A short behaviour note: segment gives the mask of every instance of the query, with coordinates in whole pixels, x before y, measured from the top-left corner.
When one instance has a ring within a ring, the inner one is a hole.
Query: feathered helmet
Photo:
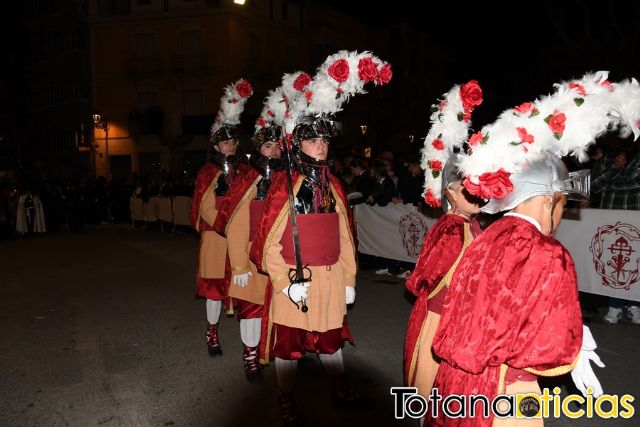
[[[304,89],[303,96],[296,96],[294,100],[289,99],[289,124],[296,123],[292,130],[293,152],[298,159],[303,159],[304,155],[299,151],[299,145],[302,140],[313,138],[330,138],[337,135],[336,127],[331,115],[341,111],[343,104],[356,94],[366,93],[364,88],[365,84],[372,82],[376,85],[386,84],[392,79],[391,65],[374,56],[369,52],[341,51],[328,57],[318,69],[316,74]]]
[[[281,118],[284,117],[286,106],[284,102],[282,86],[270,91],[264,102],[264,106],[255,126],[255,132],[253,138],[254,147],[259,151],[260,147],[265,143],[269,141],[279,142],[281,138],[282,123]]]
[[[443,95],[443,99],[431,106],[431,114],[430,118],[431,126],[425,140],[424,147],[421,151],[422,155],[421,167],[425,172],[425,176],[423,197],[428,205],[435,207],[443,206],[444,211],[449,210],[445,192],[449,184],[462,179],[457,168],[457,152],[468,138],[471,114],[474,109],[482,103],[482,91],[476,80],[472,80],[463,85],[457,85]]]
[[[636,139],[640,134],[638,127],[640,115],[640,87],[635,79],[614,84],[607,80],[608,72],[599,72],[585,75],[582,79],[557,84],[555,93],[531,102],[526,102],[502,113],[497,120],[471,136],[468,141],[470,152],[461,158],[458,166],[465,177],[464,185],[471,194],[491,201],[481,209],[489,214],[510,210],[531,197],[539,195],[551,195],[556,192],[566,193],[571,199],[583,199],[588,196],[589,182],[588,170],[569,174],[560,158],[569,154],[575,155],[579,161],[586,161],[588,147],[600,135],[608,131],[616,131],[627,137],[632,131]]]
[[[220,101],[220,108],[211,129],[211,133],[210,140],[212,144],[216,144],[221,141],[231,139],[237,140],[240,134],[240,116],[249,97],[253,94],[253,90],[249,82],[243,79],[239,79],[238,81],[225,87],[223,96]]]

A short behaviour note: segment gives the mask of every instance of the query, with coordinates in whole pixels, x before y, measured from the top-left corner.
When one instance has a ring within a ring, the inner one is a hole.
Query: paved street
[[[204,337],[206,325],[204,301],[194,299],[194,269],[198,243],[196,237],[149,230],[135,230],[125,226],[104,226],[76,234],[62,233],[0,242],[0,426],[61,425],[147,426],[184,425],[211,426],[276,426],[279,420],[275,399],[276,382],[274,368],[266,368],[264,384],[249,384],[243,376],[238,323],[234,318],[221,318],[221,340],[225,356],[213,359],[207,355]],[[414,425],[418,423],[393,420],[393,401],[388,388],[402,384],[401,365],[404,330],[411,306],[401,280],[391,276],[376,276],[370,271],[359,272],[357,303],[350,312],[350,324],[357,346],[345,348],[346,367],[358,389],[371,400],[366,410],[335,409],[330,401],[329,384],[316,357],[309,355],[301,363],[298,375],[298,402],[309,426],[368,426]],[[598,318],[590,325],[607,368],[597,371],[606,393],[640,395],[639,343],[640,325],[605,325]],[[633,420],[547,420],[546,426],[640,425],[638,416]]]

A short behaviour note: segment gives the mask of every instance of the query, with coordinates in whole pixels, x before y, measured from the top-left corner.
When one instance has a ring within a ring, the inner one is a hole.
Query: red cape
[[[531,223],[516,217],[504,217],[490,226],[470,245],[457,268],[450,285],[440,324],[433,342],[433,351],[443,360],[433,385],[444,396],[455,394],[483,394],[491,401],[496,395],[504,392],[504,375],[508,367],[524,370],[539,376],[557,376],[568,372],[573,368],[582,343],[582,321],[577,289],[575,266],[568,252],[559,242],[540,233]],[[427,415],[426,425],[451,426],[491,426],[492,418],[446,418],[430,419]]]
[[[237,175],[228,191],[228,195],[219,210],[213,227],[215,231],[226,237],[227,227],[237,208],[241,201],[260,175],[258,171],[252,167],[241,164]]]
[[[208,224],[201,218],[199,218],[200,205],[204,194],[211,185],[216,176],[222,170],[216,165],[209,161],[199,171],[196,179],[194,195],[192,199],[191,213],[190,218],[191,226],[198,231],[203,231],[207,228],[209,231],[212,224]],[[203,229],[199,224],[206,226]],[[200,219],[201,222],[197,221]]]
[[[415,384],[415,378],[409,378],[410,365],[413,358],[420,332],[427,314],[428,296],[438,285],[457,259],[463,247],[464,239],[464,227],[465,219],[457,215],[448,214],[439,218],[426,235],[414,270],[406,282],[406,288],[417,297],[410,316],[406,332],[404,351],[404,374],[405,384],[411,386]]]
[[[259,229],[252,243],[250,253],[250,258],[256,265],[259,271],[266,272],[263,265],[264,246],[276,220],[284,207],[288,208],[288,194],[286,176],[286,171],[279,171],[274,175],[264,206],[263,215],[261,220]],[[331,184],[338,198],[337,203],[341,203],[346,211],[348,218],[348,226],[350,230],[354,244],[356,243],[352,211],[347,199],[346,194],[338,179],[331,175]],[[294,187],[301,174],[293,169],[292,174],[292,182]]]

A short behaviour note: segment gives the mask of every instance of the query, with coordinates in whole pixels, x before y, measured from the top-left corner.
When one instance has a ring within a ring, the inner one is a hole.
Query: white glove
[[[291,284],[281,291],[296,303],[300,302],[308,298],[308,288],[312,282],[304,282],[300,283],[295,283]]]
[[[345,287],[346,297],[346,304],[349,305],[354,303],[356,295],[355,289],[356,288],[347,286]]]
[[[242,288],[246,287],[248,284],[249,275],[250,276],[253,274],[250,272],[242,274],[233,276],[233,283],[238,286]]]
[[[586,398],[587,394],[587,388],[593,389],[593,396],[596,398],[603,394],[602,387],[593,370],[589,362],[592,361],[599,367],[603,368],[606,367],[595,352],[597,347],[596,343],[588,327],[583,325],[583,338],[582,347],[580,351],[576,365],[571,372],[572,378],[576,386]]]

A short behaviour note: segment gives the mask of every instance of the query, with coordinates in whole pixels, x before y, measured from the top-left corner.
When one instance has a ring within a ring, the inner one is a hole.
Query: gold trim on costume
[[[200,200],[200,204],[196,221],[195,227],[197,231],[200,231],[199,226],[201,217],[200,212],[202,208],[202,199],[207,192],[212,191],[212,190],[215,186],[222,172],[223,171],[218,171],[214,177],[214,178],[211,183],[207,189],[203,194]]]
[[[546,370],[537,370],[533,368],[524,368],[523,370],[530,373],[538,376],[547,377],[559,376],[567,373],[573,370],[577,362],[577,356],[572,363],[568,365],[563,365],[553,368]]]
[[[230,216],[225,227],[225,235],[228,234],[228,229],[233,219],[237,213],[241,206],[250,196],[254,187],[262,177],[260,174],[254,181],[249,188],[245,193],[242,198],[236,206]]]
[[[425,328],[425,324],[428,316],[428,311],[427,314],[423,320],[417,340],[416,345],[412,353],[411,361],[409,366],[408,379],[407,377],[408,386],[414,386],[415,384],[414,376],[417,366],[417,362],[420,346],[421,339]]]
[[[506,387],[506,374],[509,367],[505,364],[501,364],[500,367],[499,378],[497,394],[499,395],[504,394]]]
[[[473,240],[473,236],[471,232],[469,223],[465,222],[464,225],[464,240],[462,249],[455,262],[447,272],[434,290],[428,295],[427,299],[431,299],[439,293],[445,286],[448,287],[455,271],[459,263],[467,248]]]
[[[247,266],[237,267],[232,267],[232,271],[236,272],[237,271],[245,271],[250,269],[250,264],[245,265]]]
[[[281,210],[272,227],[265,241],[264,248],[263,246],[262,265],[263,269],[267,269],[267,263],[266,261],[268,249],[275,233],[282,221],[288,216],[289,210],[289,202],[287,198],[287,201]],[[293,190],[294,198],[301,186],[305,177],[301,175],[298,180],[294,186]]]

